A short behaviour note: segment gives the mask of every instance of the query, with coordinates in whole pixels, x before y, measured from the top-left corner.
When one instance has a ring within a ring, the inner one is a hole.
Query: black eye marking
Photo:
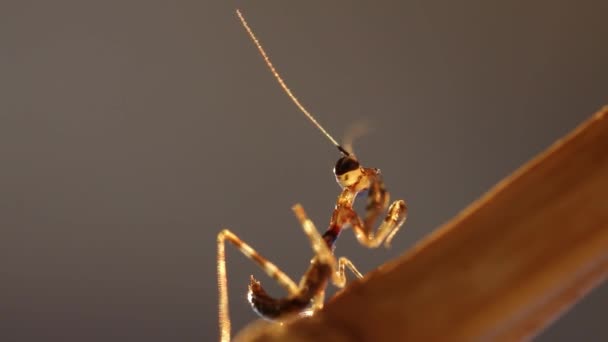
[[[360,166],[359,162],[355,159],[349,156],[347,157],[343,157],[338,160],[336,164],[334,169],[334,173],[339,176],[351,171],[358,169]]]

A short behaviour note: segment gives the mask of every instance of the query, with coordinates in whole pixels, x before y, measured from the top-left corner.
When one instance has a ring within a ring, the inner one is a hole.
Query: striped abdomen
[[[276,320],[286,315],[301,312],[309,306],[314,296],[324,290],[327,282],[331,274],[331,267],[322,263],[315,261],[309,268],[303,277],[304,282],[300,287],[299,292],[293,295],[281,298],[273,298],[264,290],[260,283],[252,277],[249,287],[248,299],[254,311],[264,318],[271,320]]]

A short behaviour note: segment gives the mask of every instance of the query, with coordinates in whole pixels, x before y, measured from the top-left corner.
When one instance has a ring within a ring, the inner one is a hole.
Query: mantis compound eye
[[[334,172],[336,176],[340,176],[345,174],[348,172],[352,171],[357,170],[360,166],[359,162],[354,158],[350,156],[346,156],[341,158],[340,158],[337,162],[334,168]]]

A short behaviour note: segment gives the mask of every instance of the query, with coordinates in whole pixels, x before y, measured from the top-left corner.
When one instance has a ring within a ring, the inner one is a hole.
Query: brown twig
[[[353,283],[312,318],[295,320],[285,325],[259,323],[242,332],[239,341],[354,341],[519,340],[533,337],[608,275],[608,106],[546,151],[502,181],[461,213],[401,257],[382,266],[359,282]]]

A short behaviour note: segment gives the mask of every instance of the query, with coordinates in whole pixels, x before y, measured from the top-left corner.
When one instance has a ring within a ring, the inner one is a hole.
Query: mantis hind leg
[[[298,291],[298,287],[294,281],[290,278],[275,265],[258,253],[229,230],[225,229],[218,233],[217,240],[218,247],[217,262],[218,287],[219,295],[219,308],[218,312],[219,320],[220,342],[230,342],[230,336],[231,324],[229,316],[229,311],[225,249],[226,240],[234,245],[238,250],[261,267],[269,277],[277,281],[277,283],[287,290],[290,295],[295,295]]]

